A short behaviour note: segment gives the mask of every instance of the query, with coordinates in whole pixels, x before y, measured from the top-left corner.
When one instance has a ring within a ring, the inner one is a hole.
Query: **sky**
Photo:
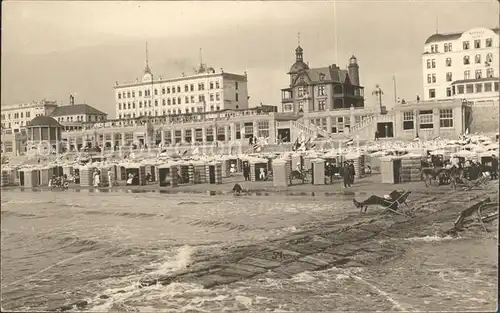
[[[300,31],[300,44],[304,50],[304,60],[312,67],[321,67],[333,64],[345,69],[352,54],[358,58],[361,84],[365,87],[366,105],[376,102],[372,92],[378,83],[384,92],[384,101],[389,107],[394,98],[393,76],[397,83],[397,97],[413,101],[422,91],[421,56],[426,38],[435,33],[461,32],[476,27],[498,28],[499,2],[495,0],[405,1],[332,1],[210,1],[198,2],[178,1],[174,2],[94,1],[2,1],[2,36],[1,105],[21,103],[44,99],[67,103],[70,94],[75,94],[75,103],[87,103],[107,112],[110,117],[115,117],[114,82],[131,82],[142,76],[145,60],[145,43],[148,42],[150,67],[155,75],[170,79],[192,71],[200,64],[198,49],[202,48],[203,62],[217,69],[223,68],[225,72],[242,73],[247,70],[251,106],[280,103],[281,93],[279,89],[288,87],[289,79],[286,73],[295,60],[294,52]]]

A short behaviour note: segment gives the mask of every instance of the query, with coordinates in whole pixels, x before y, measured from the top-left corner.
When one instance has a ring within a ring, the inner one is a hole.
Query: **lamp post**
[[[380,111],[382,114],[382,95],[384,94],[382,90],[379,85],[380,84],[376,84],[376,88],[372,93],[372,95],[375,95],[379,104]]]

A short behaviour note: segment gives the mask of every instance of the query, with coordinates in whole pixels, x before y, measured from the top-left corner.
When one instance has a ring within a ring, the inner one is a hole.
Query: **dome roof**
[[[309,69],[308,65],[305,62],[301,61],[296,61],[291,67],[289,73],[297,73],[302,71],[305,70]]]
[[[62,125],[55,119],[51,117],[47,116],[40,116],[36,117],[30,121],[28,127],[38,127],[42,126],[49,127],[47,126],[54,127],[62,127]]]
[[[142,79],[142,82],[147,82],[152,81],[152,74],[150,73],[145,73]]]

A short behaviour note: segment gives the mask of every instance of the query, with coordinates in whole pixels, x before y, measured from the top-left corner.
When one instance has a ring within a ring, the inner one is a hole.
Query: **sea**
[[[207,290],[195,282],[141,287],[139,282],[144,278],[157,277],[187,268],[202,257],[219,254],[226,248],[250,245],[265,245],[268,240],[289,236],[306,228],[319,227],[326,221],[340,220],[353,212],[352,198],[272,195],[266,196],[246,196],[191,194],[134,193],[126,190],[106,192],[95,190],[39,191],[3,190],[1,196],[1,311],[32,311],[53,310],[78,301],[87,301],[85,306],[72,309],[93,312],[235,312],[239,311],[280,312],[361,311],[491,311],[496,308],[497,276],[496,231],[486,234],[477,233],[455,238],[431,234],[397,240],[406,253],[390,263],[353,268],[334,268],[313,272],[306,271],[287,278],[249,279]]]

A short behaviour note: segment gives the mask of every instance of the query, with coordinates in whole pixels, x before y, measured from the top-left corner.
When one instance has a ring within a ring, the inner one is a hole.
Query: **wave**
[[[190,220],[185,223],[187,224],[196,226],[209,227],[218,227],[225,228],[229,230],[233,230],[244,231],[255,229],[245,225],[222,221],[211,221],[195,219],[188,219]]]
[[[437,242],[441,241],[458,240],[462,238],[458,237],[446,236],[432,235],[434,236],[415,237],[406,238],[405,240],[412,242]]]
[[[164,288],[159,284],[145,287],[140,285],[140,280],[144,278],[149,279],[166,275],[181,270],[186,269],[192,262],[192,257],[196,251],[196,248],[191,246],[182,246],[172,254],[165,256],[165,258],[150,265],[155,269],[144,275],[128,277],[127,280],[129,285],[125,287],[111,288],[104,291],[104,294],[89,301],[96,304],[89,310],[95,312],[115,312],[119,311],[132,312],[137,312],[137,310],[130,306],[124,304],[124,301],[139,294],[148,293],[154,290]],[[196,284],[195,289],[204,288]],[[190,286],[190,284],[182,284],[182,286]],[[175,284],[173,287],[177,287],[181,284]],[[102,299],[106,299],[104,302]],[[189,287],[188,289],[193,289]]]
[[[170,219],[173,217],[172,216],[161,213],[147,213],[143,212],[139,213],[131,212],[112,212],[93,210],[87,210],[81,213],[83,213],[89,215],[97,215],[118,216],[136,218],[157,218]]]
[[[2,210],[1,212],[1,216],[4,217],[14,216],[19,217],[41,217],[39,216],[34,214],[28,213],[23,213],[14,211]]]
[[[3,203],[4,205],[7,204],[32,204],[30,205],[37,204],[52,204],[57,202],[50,200],[24,200],[16,199],[12,199]]]

